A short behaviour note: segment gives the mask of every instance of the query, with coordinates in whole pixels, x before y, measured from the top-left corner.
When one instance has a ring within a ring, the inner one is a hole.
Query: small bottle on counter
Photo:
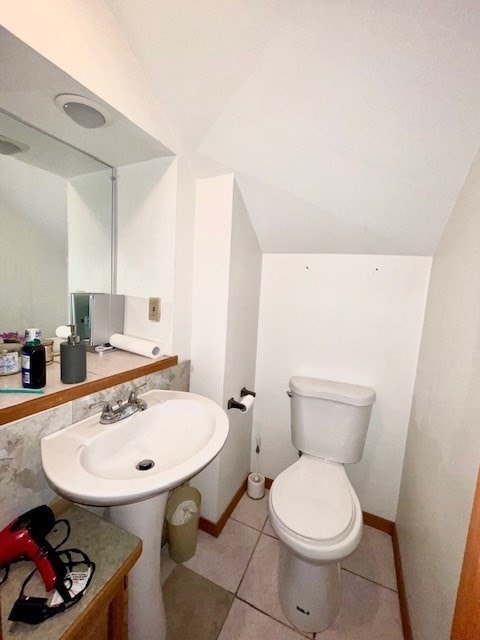
[[[80,337],[76,333],[76,325],[69,325],[71,333],[67,341],[60,344],[61,381],[66,384],[73,384],[83,382],[86,378],[86,346],[85,342],[80,341]]]
[[[22,349],[22,386],[25,388],[37,389],[45,387],[46,383],[46,363],[45,348],[42,344],[41,331],[36,328],[32,328],[25,331],[25,343]]]

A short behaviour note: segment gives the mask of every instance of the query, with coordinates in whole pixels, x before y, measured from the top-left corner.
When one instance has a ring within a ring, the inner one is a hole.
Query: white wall
[[[377,391],[363,461],[347,469],[364,510],[395,521],[399,487],[431,261],[431,258],[415,257],[295,254],[291,255],[264,255],[261,292],[256,380],[257,402],[254,415],[254,434],[260,431],[262,439],[261,472],[272,478],[298,458],[290,440],[289,400],[286,394],[290,377],[296,375],[319,377],[371,386]]]
[[[112,223],[112,193],[111,170],[91,173],[73,178],[68,181],[67,193],[68,211],[68,284],[69,292],[81,291],[110,293],[111,289],[111,245]]]
[[[227,328],[232,220],[233,186],[233,174],[197,181],[196,200],[192,316],[192,361],[191,380],[192,390],[207,396],[219,404],[223,405],[223,391]]]
[[[22,333],[27,326],[39,326],[45,338],[55,335],[55,327],[68,321],[67,286],[67,182],[62,178],[38,168],[11,158],[0,156],[0,236],[2,243],[0,290],[0,331],[18,331]]]
[[[191,347],[192,295],[194,240],[195,206],[196,180],[187,162],[183,156],[179,156],[176,161],[177,165],[177,183],[176,206],[174,285],[173,326],[173,341],[172,352],[178,355],[180,360],[190,358]]]
[[[410,615],[415,640],[448,640],[463,556],[480,458],[480,395],[479,391],[480,369],[480,153],[472,167],[434,257],[408,437],[397,521],[401,554]]]
[[[126,295],[125,318],[125,333],[162,342],[167,354],[172,351],[175,244],[175,226],[177,175],[176,159],[168,157],[122,167],[118,171],[118,239],[117,292]],[[161,319],[159,323],[148,320],[148,297],[161,297]]]
[[[233,189],[233,174],[197,181],[196,198],[194,248],[193,291],[192,301],[191,392],[203,394],[223,407],[223,391],[227,327],[229,272],[231,244]],[[202,492],[202,515],[213,522],[218,519],[218,501],[220,478],[220,456],[217,456],[208,467],[195,478],[193,484]]]
[[[241,388],[254,389],[261,273],[262,265],[262,256],[259,244],[239,189],[234,184],[233,202],[229,288],[223,402],[225,408],[230,397],[239,399]],[[220,458],[220,479],[218,513],[222,513],[250,471],[250,452],[253,411],[245,414],[237,410],[230,410],[228,414],[230,427],[229,436]]]
[[[192,331],[192,360],[191,391],[202,394],[212,399],[226,410],[228,398],[234,396],[238,398],[241,387],[254,384],[261,257],[259,246],[241,196],[231,174],[198,181],[195,226]],[[230,427],[228,438],[222,451],[211,464],[194,479],[193,483],[203,493],[202,515],[213,522],[217,521],[249,472],[249,456],[252,413],[244,414],[230,410],[228,414]]]

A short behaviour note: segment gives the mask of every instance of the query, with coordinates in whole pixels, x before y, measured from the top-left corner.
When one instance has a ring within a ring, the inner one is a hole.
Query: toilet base
[[[331,626],[338,612],[340,603],[340,563],[336,562],[317,564],[307,562],[297,557],[287,548],[285,544],[281,542],[280,564],[278,582],[280,603],[284,614],[291,624],[304,632],[319,632]]]

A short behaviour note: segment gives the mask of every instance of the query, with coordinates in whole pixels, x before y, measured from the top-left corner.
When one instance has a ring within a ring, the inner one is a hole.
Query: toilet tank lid
[[[299,395],[318,398],[335,401],[356,406],[367,406],[371,405],[375,402],[376,396],[375,390],[369,387],[334,381],[309,377],[295,376],[290,379],[290,390]]]

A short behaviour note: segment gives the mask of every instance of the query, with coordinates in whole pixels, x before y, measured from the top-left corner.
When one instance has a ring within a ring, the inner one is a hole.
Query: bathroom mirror
[[[55,327],[68,322],[68,291],[93,291],[107,293],[111,291],[112,187],[112,171],[111,167],[4,112],[0,112],[0,236],[2,244],[0,255],[0,268],[2,276],[0,280],[0,333],[18,332],[22,334],[26,327],[39,327],[44,337],[55,336]]]
[[[173,155],[169,149],[47,59],[5,29],[0,26],[0,135],[19,143],[20,152],[0,156],[0,239],[2,246],[0,257],[0,333],[7,331],[22,331],[27,327],[38,326],[48,338],[58,325],[67,322],[67,291],[110,292],[115,279],[115,231],[112,225],[112,168],[143,162],[157,157]],[[109,112],[109,125],[98,129],[84,128],[66,116],[54,101],[61,94],[75,94],[95,101]]]

